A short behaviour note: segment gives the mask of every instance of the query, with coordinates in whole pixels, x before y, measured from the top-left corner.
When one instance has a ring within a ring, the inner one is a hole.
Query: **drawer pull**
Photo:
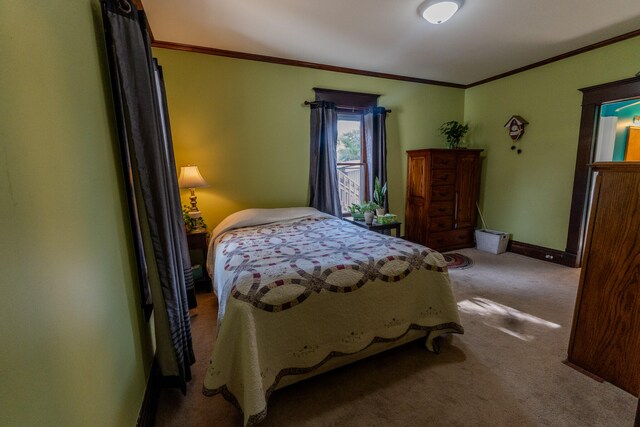
[[[448,195],[448,192],[440,192],[439,195],[443,197]]]
[[[441,177],[442,180],[447,180],[449,175],[447,174],[443,175]]]
[[[439,208],[438,211],[440,212],[444,212],[447,210],[444,208]]]
[[[440,238],[435,241],[438,243],[442,243],[444,242],[444,238]]]

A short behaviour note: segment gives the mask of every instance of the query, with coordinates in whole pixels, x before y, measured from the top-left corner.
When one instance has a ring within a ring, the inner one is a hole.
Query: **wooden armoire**
[[[581,274],[568,353],[568,362],[581,368],[623,389],[636,396],[640,396],[640,162],[609,162],[594,164],[592,170],[597,172],[583,257]],[[640,426],[640,407],[639,403],[636,424]]]
[[[405,213],[405,235],[407,239],[439,251],[443,251],[474,246],[474,231],[476,223],[476,204],[478,197],[480,170],[480,149],[423,149],[408,151],[406,208]]]

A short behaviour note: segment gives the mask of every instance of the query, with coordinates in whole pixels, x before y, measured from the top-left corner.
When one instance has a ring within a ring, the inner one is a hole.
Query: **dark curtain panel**
[[[147,321],[149,320],[153,309],[153,305],[147,266],[147,261],[145,256],[143,240],[139,215],[139,208],[135,190],[134,177],[130,148],[124,114],[125,109],[120,92],[117,88],[121,87],[121,83],[117,74],[113,72],[115,66],[112,51],[113,46],[109,37],[108,26],[105,17],[105,34],[108,47],[108,57],[111,74],[113,96],[118,124],[118,133],[120,145],[120,150],[125,182],[132,233],[137,265],[138,281],[142,307]],[[106,14],[103,3],[103,15]]]
[[[364,112],[364,131],[365,137],[366,159],[368,170],[368,189],[367,200],[373,200],[373,194],[375,178],[379,177],[382,186],[387,182],[387,170],[386,125],[386,109],[383,107],[373,107]],[[388,191],[384,207],[388,212],[389,199]]]
[[[147,258],[154,257],[157,268],[168,320],[168,330],[178,366],[174,371],[179,373],[178,384],[184,392],[186,388],[185,382],[191,379],[190,365],[195,361],[192,348],[191,329],[187,303],[187,287],[194,286],[182,216],[174,159],[166,111],[161,73],[152,60],[145,14],[137,10],[128,0],[102,0],[104,22],[119,130],[123,151],[131,158],[142,198],[138,203],[144,203],[147,218],[142,218],[148,225],[153,252],[144,254]]]
[[[310,194],[310,206],[334,216],[341,217],[341,211],[337,173],[337,114],[334,103],[322,101],[311,103],[310,164],[309,190]]]

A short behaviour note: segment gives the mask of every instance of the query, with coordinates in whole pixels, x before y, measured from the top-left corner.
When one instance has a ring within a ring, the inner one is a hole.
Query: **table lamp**
[[[190,191],[190,199],[191,207],[189,211],[189,217],[195,220],[196,228],[191,232],[201,232],[205,231],[202,227],[202,222],[200,219],[202,216],[197,206],[197,198],[195,194],[195,188],[209,187],[208,185],[200,173],[197,166],[188,165],[181,168],[178,183],[180,188],[188,188]]]

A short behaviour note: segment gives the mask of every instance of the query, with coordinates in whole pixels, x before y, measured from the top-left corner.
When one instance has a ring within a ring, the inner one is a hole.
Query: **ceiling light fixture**
[[[451,18],[459,9],[462,6],[463,0],[427,0],[420,5],[418,9],[419,15],[432,24],[440,24],[445,22]]]

